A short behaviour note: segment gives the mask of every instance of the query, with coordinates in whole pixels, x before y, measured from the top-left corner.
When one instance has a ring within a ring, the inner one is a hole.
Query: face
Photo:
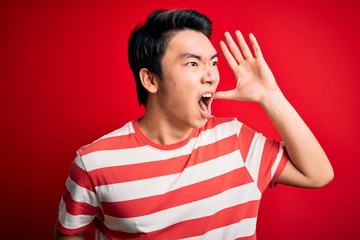
[[[157,93],[158,110],[162,113],[161,117],[165,119],[171,123],[173,127],[186,128],[196,128],[203,127],[207,120],[211,115],[211,105],[214,94],[219,82],[219,74],[217,66],[218,59],[216,50],[206,36],[199,32],[189,30],[186,30],[175,33],[170,39],[164,56],[162,61],[163,73],[163,77],[159,82],[159,87]]]

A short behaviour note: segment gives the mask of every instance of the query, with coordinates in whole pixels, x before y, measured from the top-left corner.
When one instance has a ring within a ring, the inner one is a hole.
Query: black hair
[[[212,30],[212,22],[207,16],[194,10],[165,10],[161,9],[153,12],[149,15],[145,23],[146,24],[136,26],[129,37],[128,48],[128,60],[136,82],[136,86],[138,101],[140,105],[146,105],[146,101],[148,92],[143,86],[140,79],[139,73],[142,68],[146,68],[151,72],[162,78],[162,66],[161,62],[166,50],[170,38],[175,32],[188,29],[198,31],[202,33],[210,39]]]

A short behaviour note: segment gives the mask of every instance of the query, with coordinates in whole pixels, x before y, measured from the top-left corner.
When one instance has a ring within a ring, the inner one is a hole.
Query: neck
[[[139,127],[145,136],[152,141],[158,144],[167,145],[176,143],[186,139],[192,132],[193,128],[180,128],[174,127],[170,120],[169,122],[166,118],[156,117],[149,114],[145,113],[144,117],[139,121]]]

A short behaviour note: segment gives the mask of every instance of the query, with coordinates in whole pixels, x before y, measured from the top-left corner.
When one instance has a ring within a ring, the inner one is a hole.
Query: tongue
[[[209,107],[204,103],[202,99],[199,102],[199,107],[201,111],[202,116],[205,118],[209,118],[211,115],[211,110],[207,108]]]
[[[200,99],[199,104],[201,110],[205,112],[208,110],[206,104],[202,101],[204,100]]]

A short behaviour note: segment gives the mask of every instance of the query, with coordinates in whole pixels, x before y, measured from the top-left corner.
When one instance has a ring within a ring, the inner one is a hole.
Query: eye
[[[186,65],[193,67],[197,66],[199,65],[195,62],[188,62]]]
[[[218,65],[218,61],[214,61],[210,64],[213,66],[217,66]]]

